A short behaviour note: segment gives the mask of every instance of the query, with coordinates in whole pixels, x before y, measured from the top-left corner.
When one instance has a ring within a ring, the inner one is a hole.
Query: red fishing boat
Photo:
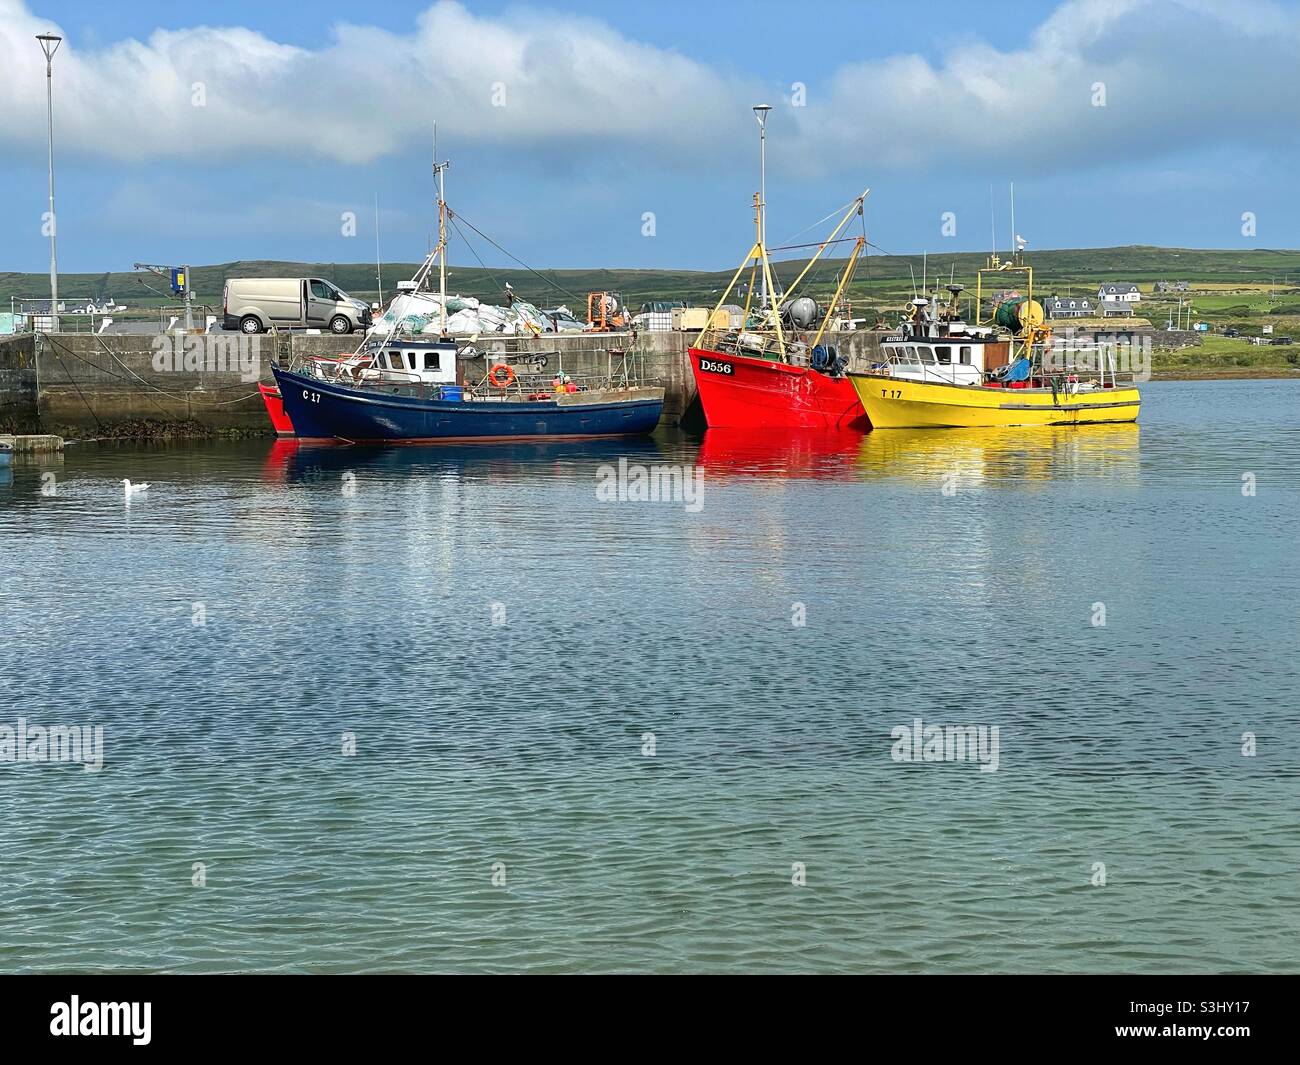
[[[707,425],[711,428],[867,431],[871,427],[859,396],[845,373],[849,360],[823,339],[867,240],[858,236],[829,307],[824,308],[810,296],[792,295],[828,246],[835,243],[852,216],[860,214],[865,193],[850,205],[849,209],[793,283],[780,304],[773,307],[767,295],[776,289],[762,236],[762,206],[760,196],[754,198],[759,236],[710,317],[710,325],[720,321],[723,306],[747,266],[752,276],[739,329],[704,328],[689,350],[689,360]],[[750,305],[756,276],[761,269],[763,295],[757,308]]]
[[[273,427],[278,436],[295,436],[293,426],[291,421],[285,412],[282,396],[278,386],[259,383],[258,387],[261,394]]]
[[[849,360],[823,339],[866,243],[865,233],[856,240],[830,304],[825,309],[811,296],[794,294],[827,248],[840,242],[839,237],[854,216],[861,218],[866,190],[850,206],[786,292],[780,304],[773,304],[777,289],[765,242],[765,205],[761,192],[753,197],[756,240],[720,298],[709,321],[689,349],[689,361],[707,425],[711,428],[867,431],[870,427],[862,402],[845,373]],[[732,290],[748,268],[749,282],[738,329],[717,328]],[[764,137],[766,107],[756,107]],[[756,307],[750,305],[757,285],[762,291]]]
[[[871,427],[861,402],[848,377],[805,365],[739,354],[734,343],[720,338],[706,347],[692,347],[688,353],[705,418],[709,428],[760,429],[767,428],[866,432]],[[832,348],[825,357],[837,357]]]

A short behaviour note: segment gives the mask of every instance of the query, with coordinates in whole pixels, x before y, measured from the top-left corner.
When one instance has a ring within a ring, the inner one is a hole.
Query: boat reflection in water
[[[811,479],[851,479],[863,439],[862,433],[789,429],[710,428],[705,431],[696,460],[710,478],[745,477]]]
[[[865,480],[885,477],[937,484],[956,476],[955,484],[963,487],[1000,482],[1038,482],[1075,477],[1113,479],[1131,486],[1139,476],[1139,428],[1135,423],[1076,427],[999,428],[901,429],[866,434],[785,430],[707,429],[700,444],[697,461],[713,481],[735,478]]]
[[[261,474],[265,482],[299,484],[339,479],[346,473],[374,475],[382,480],[454,472],[458,479],[504,479],[534,477],[539,473],[594,480],[601,465],[617,465],[620,459],[648,464],[663,460],[661,448],[653,437],[578,439],[526,439],[477,443],[405,444],[401,446],[349,446],[293,440],[276,440],[269,451]]]
[[[899,429],[870,433],[861,439],[857,459],[858,474],[870,477],[890,477],[937,483],[956,477],[954,486],[967,487],[1004,482],[1044,482],[1064,478],[1102,478],[1133,486],[1139,478],[1139,426],[1132,423],[1077,427],[991,428]]]

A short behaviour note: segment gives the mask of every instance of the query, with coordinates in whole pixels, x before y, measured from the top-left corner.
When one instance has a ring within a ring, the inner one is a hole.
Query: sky
[[[252,259],[353,262],[384,261],[419,261],[437,230],[431,140],[435,121],[453,211],[533,268],[617,267],[726,269],[744,258],[753,234],[751,199],[759,184],[758,128],[750,106],[771,103],[767,142],[768,239],[773,246],[810,240],[830,227],[815,224],[868,188],[865,221],[871,243],[891,254],[1010,248],[1010,186],[1015,183],[1015,227],[1032,250],[1136,244],[1220,248],[1297,248],[1300,223],[1300,4],[1246,0],[1069,0],[1041,3],[662,1],[438,2],[349,5],[333,0],[172,4],[0,0],[0,272],[48,269],[46,77],[35,34],[54,30],[65,38],[54,60],[54,140],[60,271],[128,270],[134,261],[190,265]],[[473,246],[453,242],[451,262],[508,266],[511,260],[466,228]]]

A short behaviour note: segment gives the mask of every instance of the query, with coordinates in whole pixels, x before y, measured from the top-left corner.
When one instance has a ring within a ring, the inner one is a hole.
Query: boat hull
[[[555,400],[514,402],[432,400],[379,389],[356,389],[271,366],[280,390],[286,412],[299,439],[364,443],[422,442],[637,435],[652,432],[659,422],[663,405],[663,389],[651,388],[558,396]]]
[[[1049,426],[1135,422],[1139,414],[1140,398],[1137,388],[1130,387],[1107,389],[1071,395],[1063,392],[1054,395],[1051,389],[1010,389],[923,382],[877,375],[853,374],[849,376],[874,429],[917,428]]]
[[[768,428],[865,432],[870,426],[856,391],[846,377],[832,377],[810,368],[768,360],[691,348],[688,355],[707,425],[711,428],[761,429]]]
[[[259,383],[258,386],[274,430],[280,436],[294,436],[294,426],[285,411],[281,394],[278,387]]]

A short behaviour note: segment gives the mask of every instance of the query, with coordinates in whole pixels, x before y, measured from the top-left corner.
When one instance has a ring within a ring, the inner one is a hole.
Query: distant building
[[[1045,302],[1045,309],[1048,317],[1055,319],[1064,318],[1076,318],[1093,316],[1096,312],[1093,301],[1086,297],[1066,297],[1052,296]]]
[[[1109,301],[1119,301],[1129,303],[1137,303],[1142,299],[1137,284],[1119,284],[1104,284],[1100,286],[1098,293],[1098,299],[1104,302]]]
[[[1154,292],[1158,294],[1165,293],[1182,293],[1190,291],[1190,283],[1186,281],[1169,282],[1161,280],[1154,283]]]
[[[1120,299],[1102,299],[1099,304],[1102,317],[1127,317],[1133,314],[1133,301],[1127,301]]]

